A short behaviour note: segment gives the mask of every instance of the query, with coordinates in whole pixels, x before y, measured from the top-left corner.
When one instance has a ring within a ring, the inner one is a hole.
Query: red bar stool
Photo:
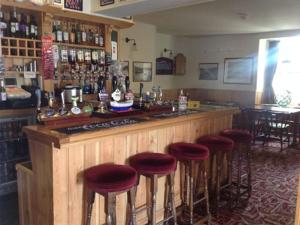
[[[202,221],[208,220],[208,224],[210,224],[209,196],[208,191],[207,176],[208,166],[209,152],[208,148],[202,145],[196,144],[184,143],[174,143],[169,146],[169,152],[180,162],[185,166],[185,175],[184,190],[180,190],[184,192],[183,197],[183,202],[184,210],[188,209],[187,204],[189,207],[188,211],[188,215],[187,222],[185,218],[182,218],[184,224],[188,224],[192,225],[195,221],[194,220],[195,215],[194,214],[194,206],[202,202],[202,201],[206,201],[207,217],[203,218]],[[196,193],[195,188],[195,184],[194,183],[196,166],[199,166],[199,172],[203,172],[204,182],[204,197],[199,199],[195,199],[198,193]],[[189,198],[189,204],[187,202]],[[184,212],[182,216],[185,216]]]
[[[151,180],[151,185],[150,189],[151,193],[151,205],[147,207],[148,215],[148,225],[154,225],[162,223],[173,220],[172,224],[177,225],[175,202],[174,196],[174,179],[176,168],[176,159],[172,156],[167,154],[147,152],[143,152],[145,153],[140,153],[133,156],[129,159],[129,162],[132,167],[135,168],[138,173],[138,180],[139,182],[139,177],[143,175]],[[156,219],[156,202],[158,187],[158,178],[162,176],[167,176],[168,183],[168,187],[167,206],[165,210],[165,218],[157,224]]]
[[[216,184],[215,188],[213,192],[215,197],[214,206],[217,216],[219,211],[220,195],[220,191],[228,187],[231,188],[232,178],[232,151],[234,146],[234,142],[231,139],[217,135],[206,135],[197,139],[197,143],[205,146],[209,148],[210,154],[210,166],[209,187],[211,191],[213,189],[212,185],[213,173],[212,175],[213,167],[213,161],[216,157],[216,164],[217,168],[216,175]],[[223,185],[221,185],[221,173],[224,168],[223,167],[225,156],[227,156],[228,170],[227,178],[227,182]],[[229,203],[231,208],[231,190],[229,190],[229,196],[230,194]]]
[[[236,203],[239,204],[240,200],[241,197],[246,194],[248,195],[248,198],[250,198],[252,189],[251,180],[251,155],[250,157],[251,149],[251,143],[253,139],[253,137],[250,133],[249,131],[240,129],[225,129],[225,130],[221,132],[221,135],[225,137],[229,138],[233,140],[235,144],[235,151],[237,155],[237,179],[236,184],[234,181],[233,184],[237,186],[236,193]],[[247,155],[246,156],[246,173],[242,174],[242,162],[243,154]],[[246,176],[247,178],[247,185],[243,184],[242,179]],[[245,188],[245,191],[241,192],[241,188]]]
[[[136,225],[135,198],[135,190],[137,179],[137,172],[132,167],[124,165],[108,164],[104,164],[96,166],[87,169],[84,173],[84,178],[85,184],[88,189],[89,193],[87,210],[87,214],[86,225],[90,225],[91,218],[93,205],[95,197],[95,193],[102,195],[105,199],[106,225],[116,225],[116,195],[126,192],[128,196],[128,200],[130,207],[131,212],[130,219],[132,225]]]

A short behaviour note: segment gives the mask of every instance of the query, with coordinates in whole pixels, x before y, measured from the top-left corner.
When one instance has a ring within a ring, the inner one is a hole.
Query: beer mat
[[[187,110],[185,111],[180,111],[168,112],[157,114],[152,115],[149,117],[153,118],[160,119],[176,117],[186,115],[194,114],[200,112],[199,110]]]
[[[77,126],[65,127],[64,128],[52,129],[55,131],[69,135],[90,131],[94,131],[106,129],[119,127],[129,125],[135,124],[146,121],[146,119],[136,118],[126,118],[124,119],[118,119],[104,122],[94,123]]]

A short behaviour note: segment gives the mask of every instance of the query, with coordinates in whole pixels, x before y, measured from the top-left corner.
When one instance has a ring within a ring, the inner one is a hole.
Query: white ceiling
[[[210,35],[232,34],[253,33],[300,29],[300,0],[216,0],[216,1],[200,4],[172,9],[140,15],[134,17],[135,20],[156,25],[159,32],[168,34],[189,36]]]

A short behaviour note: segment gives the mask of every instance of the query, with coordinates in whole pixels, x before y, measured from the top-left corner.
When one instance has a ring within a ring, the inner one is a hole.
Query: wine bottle
[[[37,39],[37,31],[38,29],[37,24],[35,20],[35,18],[36,17],[32,16],[30,18],[30,38],[33,39]]]
[[[99,45],[100,47],[104,47],[104,37],[103,33],[101,29],[99,29]]]
[[[10,25],[10,36],[14,37],[18,37],[19,25],[19,24],[17,20],[16,9],[14,6],[14,10],[15,11],[11,12],[11,18],[9,23]]]
[[[27,38],[28,25],[26,19],[25,20],[25,15],[23,14],[21,14],[20,29],[20,37],[23,38]]]
[[[76,32],[75,43],[77,44],[81,44],[81,33],[80,26],[78,23],[76,26]]]
[[[26,38],[30,38],[30,17],[28,14],[26,17]]]
[[[4,18],[4,14],[2,10],[1,5],[0,6],[0,22],[2,25],[2,30],[3,36],[7,36],[8,35],[7,32],[7,24]]]
[[[95,46],[99,46],[99,35],[97,31],[94,31],[94,44]]]
[[[93,49],[92,52],[92,63],[93,65],[97,65],[99,60],[99,54],[97,50],[95,49]]]

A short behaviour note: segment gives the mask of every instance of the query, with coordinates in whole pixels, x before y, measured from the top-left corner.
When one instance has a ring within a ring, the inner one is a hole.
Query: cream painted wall
[[[177,88],[182,87],[216,89],[234,90],[255,91],[256,87],[257,61],[259,45],[260,39],[276,38],[292,36],[300,34],[300,30],[295,31],[262,33],[258,34],[236,35],[212,36],[192,38],[176,38],[175,43],[175,48],[185,54],[187,58],[187,74],[181,77],[177,77],[175,82]],[[251,85],[227,84],[223,84],[224,64],[224,58],[234,58],[236,57],[253,57],[254,61],[253,81]],[[198,80],[199,72],[199,63],[219,63],[219,72],[217,81],[210,81]]]
[[[160,34],[156,32],[156,27],[152,25],[141,23],[136,23],[134,26],[128,29],[124,29],[120,31],[119,58],[120,61],[129,61],[129,71],[132,91],[137,92],[139,89],[139,82],[133,82],[132,75],[133,61],[152,62],[152,82],[144,82],[144,90],[146,91],[151,90],[154,85],[156,86],[159,85],[164,89],[170,89],[176,87],[174,76],[168,75],[162,75],[156,76],[155,70],[156,72],[155,61],[156,57],[161,56],[164,48],[173,49],[174,47],[174,37],[164,34]],[[132,43],[126,43],[125,40],[126,37],[133,38],[136,40],[136,47],[133,46]]]

